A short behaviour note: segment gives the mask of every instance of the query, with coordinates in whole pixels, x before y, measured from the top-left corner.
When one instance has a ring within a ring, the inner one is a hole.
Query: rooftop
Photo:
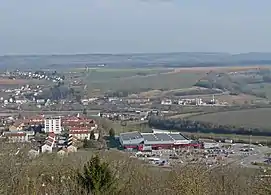
[[[175,140],[186,140],[186,139],[183,135],[175,133],[173,134],[168,134]]]
[[[126,140],[137,139],[143,138],[141,134],[140,133],[135,131],[135,132],[120,133],[120,138],[121,136],[122,140]]]
[[[185,137],[178,133],[143,133],[142,135],[145,141],[159,141],[164,142],[162,141],[171,142],[182,140],[188,140]]]

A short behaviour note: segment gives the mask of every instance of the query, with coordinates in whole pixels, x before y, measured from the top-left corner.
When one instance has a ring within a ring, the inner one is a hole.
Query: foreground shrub
[[[114,194],[114,193],[116,189],[116,179],[109,167],[109,164],[105,162],[101,162],[100,157],[96,155],[95,155],[84,165],[83,170],[82,172],[78,172],[77,180],[80,186],[84,189],[89,193],[91,193],[95,195],[98,194]]]
[[[125,153],[113,150],[107,151],[102,151],[80,150],[76,153],[64,157],[60,157],[55,154],[44,154],[34,159],[29,159],[26,150],[22,150],[18,153],[18,146],[4,145],[0,145],[0,195],[41,195],[45,194],[52,195],[114,195],[216,195],[271,195],[271,181],[270,177],[260,177],[260,175],[270,175],[271,173],[237,167],[236,165],[220,166],[211,169],[205,166],[199,164],[185,165],[178,165],[172,168],[165,168],[148,165],[137,159],[131,158]]]

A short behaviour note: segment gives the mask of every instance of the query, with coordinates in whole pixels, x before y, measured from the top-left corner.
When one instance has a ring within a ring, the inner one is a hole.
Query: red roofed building
[[[92,119],[85,118],[81,117],[70,116],[62,118],[62,124],[65,125],[72,126],[74,124],[81,124],[92,125],[94,124],[94,120]]]
[[[56,137],[54,133],[52,132],[51,132],[46,139],[45,143],[41,148],[42,153],[47,152],[51,153],[56,141]]]
[[[35,136],[33,131],[13,131],[11,132],[3,132],[2,138],[3,137],[4,137],[8,138],[9,142],[15,143],[16,142],[29,142],[31,137]]]
[[[37,115],[39,116],[32,117],[24,120],[23,122],[24,124],[35,125],[39,125],[44,123],[44,116],[41,115]]]
[[[82,140],[86,139],[90,139],[91,130],[87,129],[89,128],[83,127],[71,127],[69,133],[69,135],[71,135],[76,139]]]

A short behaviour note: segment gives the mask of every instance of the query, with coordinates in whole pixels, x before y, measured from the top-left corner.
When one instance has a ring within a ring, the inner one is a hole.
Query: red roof
[[[50,137],[48,137],[48,141],[50,142],[54,142],[54,139]]]
[[[22,121],[25,123],[38,124],[45,122],[44,121],[44,117],[42,116],[35,116],[33,117],[28,118]]]
[[[73,131],[69,131],[69,134],[88,134],[92,131],[86,130],[77,130]]]
[[[55,133],[53,132],[49,132],[48,136],[53,137],[55,137]]]
[[[88,127],[85,127],[76,126],[68,128],[71,130],[69,131],[75,131],[88,130]]]
[[[44,119],[44,117],[42,116],[35,116],[30,118],[27,120],[35,122],[36,121],[37,122],[45,120]]]
[[[66,117],[62,119],[63,124],[64,123],[75,122],[86,122],[93,123],[94,122],[93,119],[90,119],[81,117],[69,116],[71,117]]]

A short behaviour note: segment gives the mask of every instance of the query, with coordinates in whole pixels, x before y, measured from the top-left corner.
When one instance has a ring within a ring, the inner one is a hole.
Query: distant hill
[[[165,53],[143,54],[88,54],[66,55],[40,55],[18,56],[0,56],[0,69],[13,69],[17,68],[24,69],[57,69],[75,67],[96,66],[104,64],[107,66],[114,68],[129,67],[176,67],[219,66],[244,65],[267,64],[271,64],[271,53],[245,53],[237,54],[221,53],[187,52],[180,52],[178,53]]]

